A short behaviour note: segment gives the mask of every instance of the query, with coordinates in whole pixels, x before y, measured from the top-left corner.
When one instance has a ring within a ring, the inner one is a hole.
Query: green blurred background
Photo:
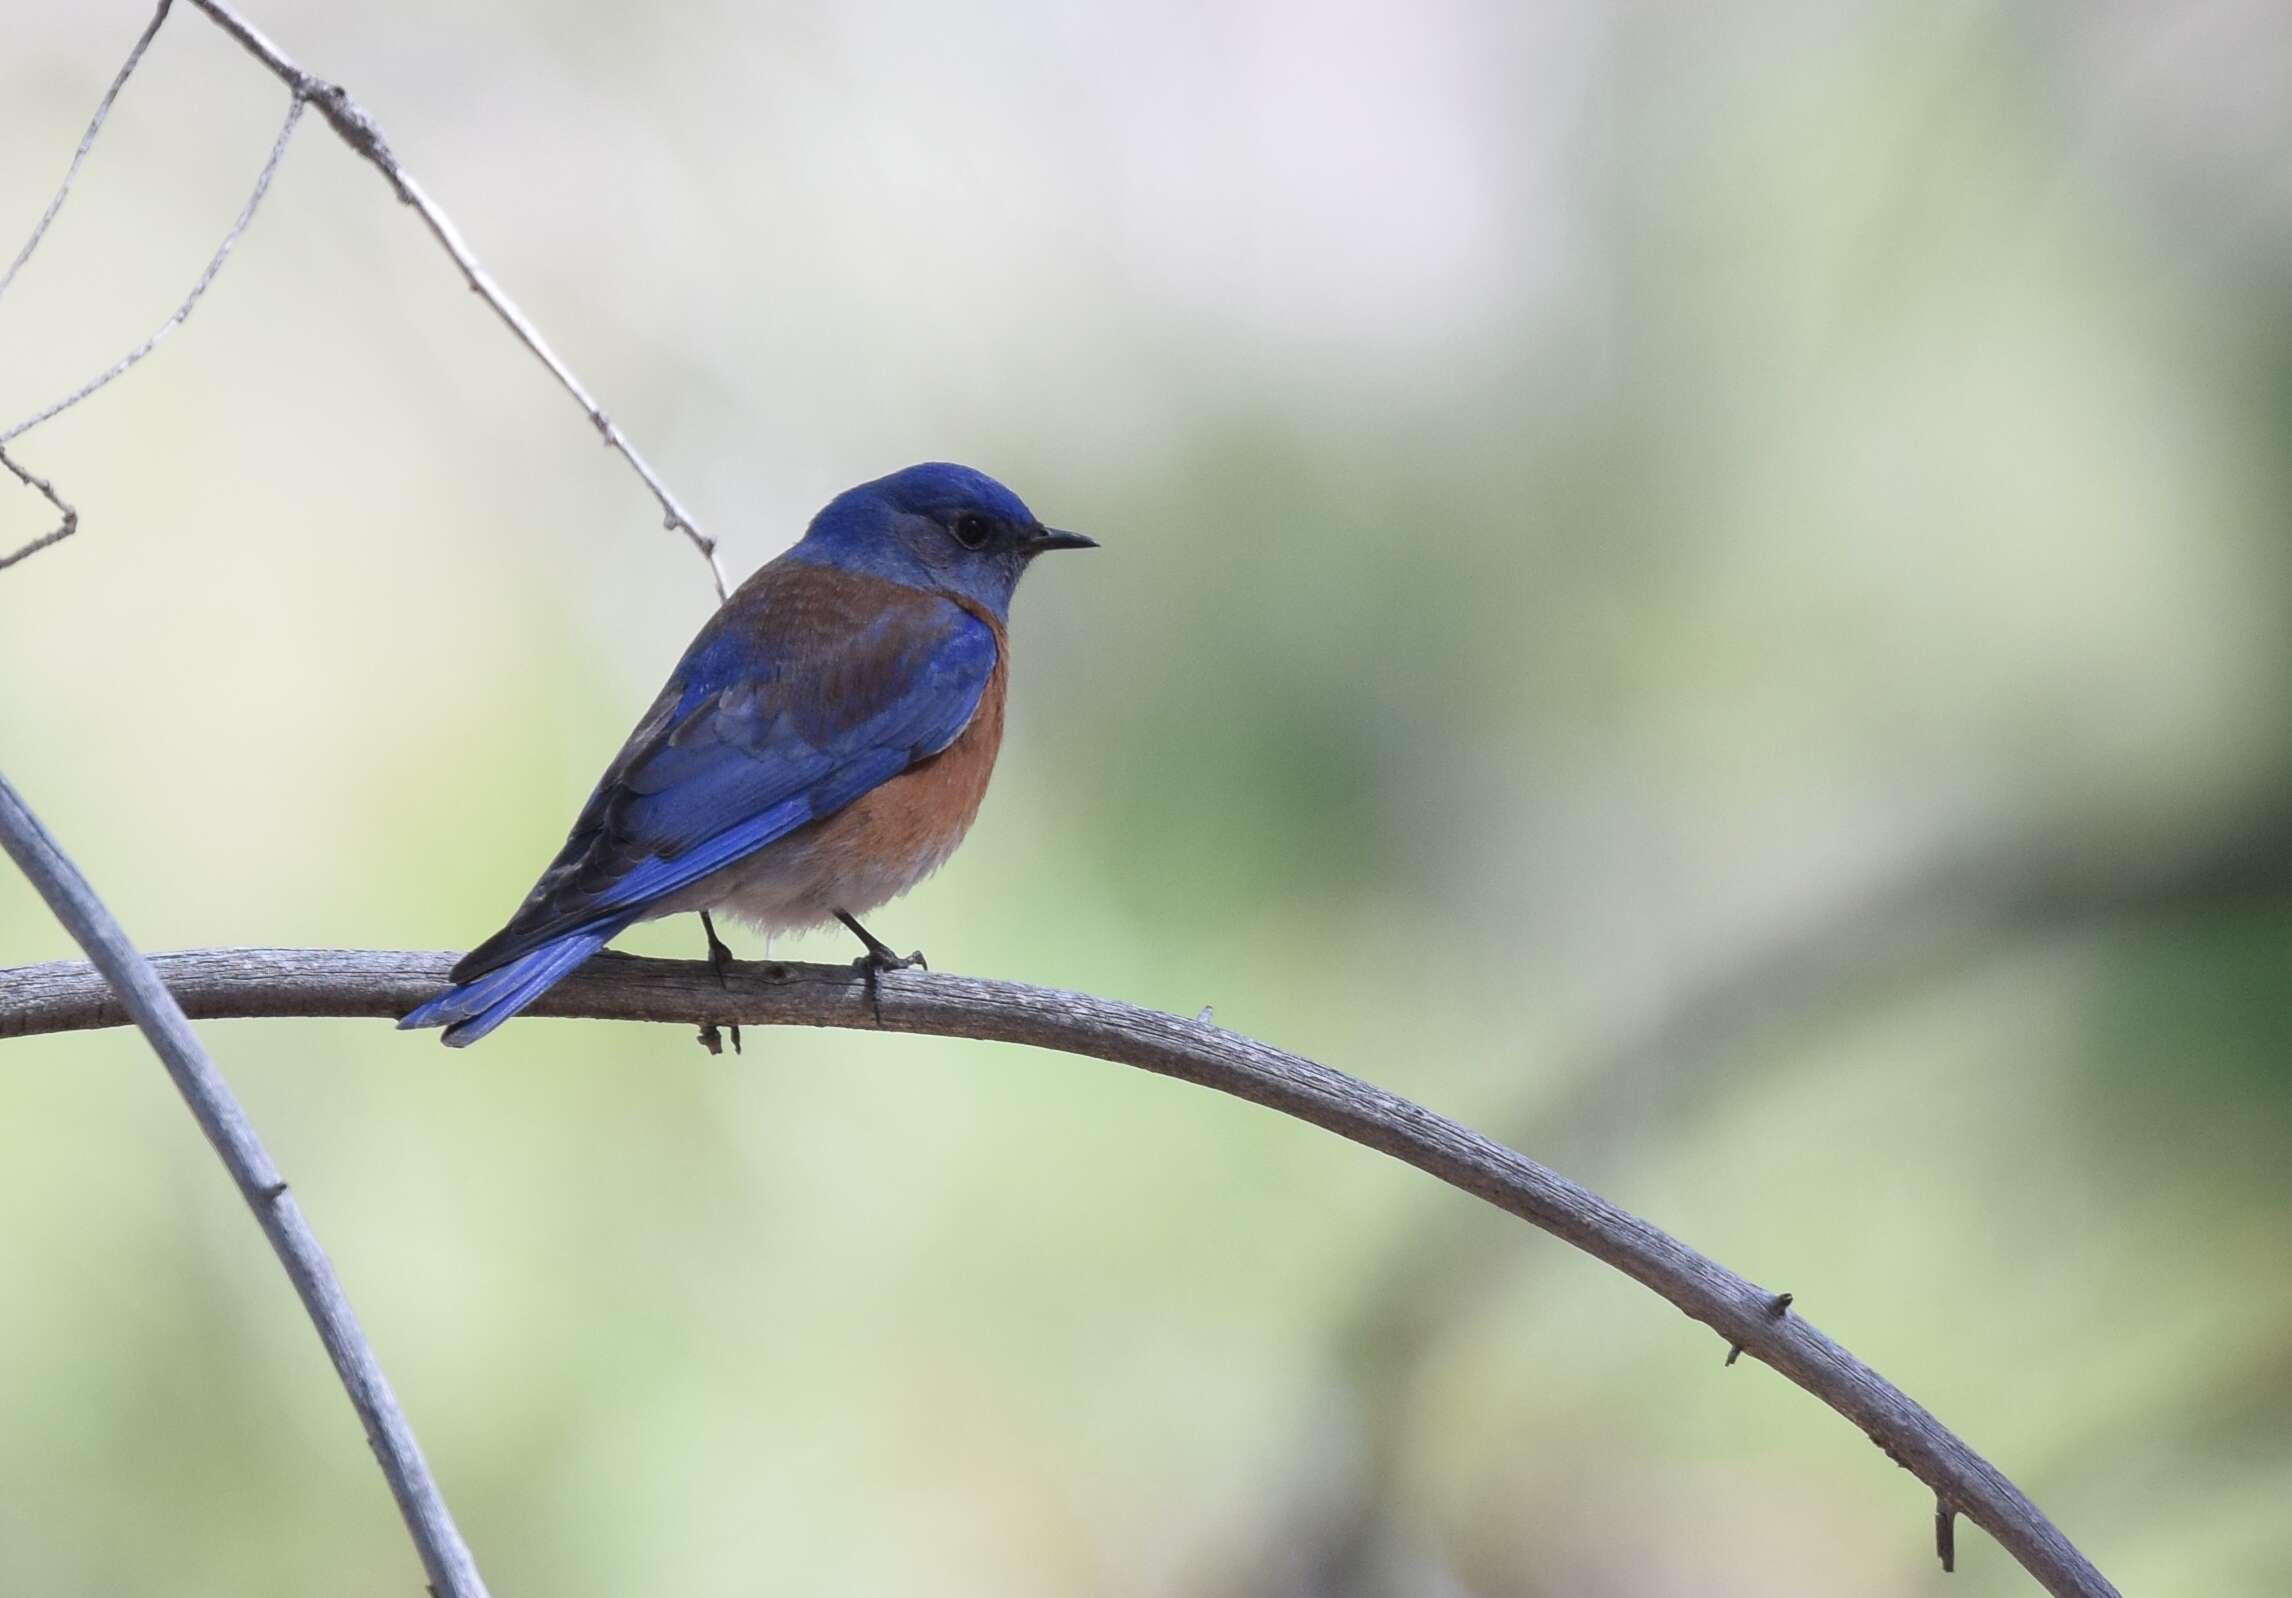
[[[967,849],[879,927],[939,965],[1198,1010],[1459,1114],[1778,1288],[2011,1473],[2130,1594],[2292,1589],[2291,985],[2292,16],[2272,5],[1253,3],[1214,7],[248,3],[286,48],[353,91],[745,573],[841,486],[922,457],[974,461],[1106,548],[1029,580],[1003,770]],[[1616,1274],[1395,1164],[1258,1110],[1125,1070],[980,1044],[780,1032],[713,1060],[682,1029],[525,1021],[468,1055],[369,1022],[204,1027],[341,1268],[497,1594],[2009,1594],[2033,1589],[1979,1532],[1940,1575],[1924,1493],[1844,1422]],[[708,604],[703,569],[376,179],[313,120],[208,302],[143,370],[14,447],[80,505],[81,535],[0,577],[0,759],[145,945],[466,946],[507,913]],[[0,1593],[406,1594],[420,1578],[349,1411],[268,1252],[146,1050],[118,1033],[0,1045]],[[172,307],[230,221],[284,108],[280,86],[179,6],[45,248],[0,307],[0,425],[130,348]],[[0,250],[28,230],[144,9],[18,0],[0,59]],[[71,952],[27,888],[0,881],[0,965]],[[45,506],[0,495],[0,546],[43,530]],[[673,924],[626,946],[694,955],[697,929]]]

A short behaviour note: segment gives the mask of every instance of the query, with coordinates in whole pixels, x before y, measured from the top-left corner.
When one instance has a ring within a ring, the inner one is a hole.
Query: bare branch
[[[660,478],[542,335],[482,266],[453,223],[394,155],[377,124],[343,87],[305,72],[223,0],[190,0],[293,91],[298,100],[310,100],[349,147],[379,171],[402,202],[414,209],[469,285],[582,408],[606,446],[621,455],[652,494],[663,513],[665,529],[682,533],[706,559],[720,601],[730,592],[715,541],[693,522]]]
[[[708,963],[660,961],[607,953],[594,958],[541,998],[530,1014],[637,1020],[877,1029],[1019,1043],[1127,1064],[1259,1103],[1390,1155],[1538,1226],[1638,1281],[1846,1417],[1953,1509],[1987,1529],[2047,1590],[2064,1598],[2115,1598],[2116,1590],[2011,1482],[1905,1395],[1794,1311],[1788,1298],[1760,1288],[1558,1174],[1434,1112],[1317,1063],[1216,1027],[1085,995],[927,972],[884,973],[871,985],[849,967],[737,963],[721,977]],[[304,1016],[396,1017],[446,983],[456,955],[439,952],[219,949],[158,956],[153,962],[188,1012],[203,1017]],[[62,962],[0,972],[0,1038],[118,1025],[123,1005],[84,964]]]
[[[50,546],[69,538],[77,529],[78,512],[61,498],[50,482],[29,472],[0,447],[0,464],[23,484],[41,494],[61,515],[61,522],[56,528],[35,538],[11,552],[0,556],[1,571]]]
[[[2168,846],[2098,853],[2078,848],[2055,827],[1939,833],[1871,869],[1832,872],[1819,898],[1783,902],[1712,943],[1710,957],[1643,995],[1618,1030],[1568,1063],[1558,1083],[1494,1129],[1499,1137],[1543,1136],[1566,1146],[1580,1169],[1596,1169],[1670,1124],[1684,1123],[1717,1092],[1742,1088],[1748,1044],[1767,1031],[1808,1025],[1874,993],[1938,981],[1997,958],[1999,945],[2099,925],[2277,901],[2292,893],[2292,794],[2272,793]],[[1441,1327],[1468,1320],[1512,1278],[1499,1266],[1503,1235],[1426,1216],[1394,1236],[1332,1340],[1359,1411],[1358,1461],[1339,1490],[1316,1489],[1267,1532],[1259,1557],[1311,1570],[1319,1598],[1348,1598],[1385,1589],[1382,1562],[1404,1537],[1393,1486],[1406,1458],[1408,1397]]]
[[[35,251],[67,199],[78,174],[101,131],[116,100],[168,16],[173,0],[160,0],[155,11],[99,103],[60,184],[29,237],[4,274],[0,274],[0,297],[4,294]]]
[[[160,0],[154,12],[98,104],[59,185],[23,246],[0,278],[0,297],[7,291],[36,250],[68,198],[75,181],[120,94],[168,16],[173,0]],[[0,571],[74,535],[79,515],[46,480],[29,472],[0,448],[0,463],[23,484],[41,494],[61,515],[59,526],[0,557]]]
[[[250,224],[275,175],[304,110],[305,102],[299,95],[293,99],[267,159],[241,212],[179,307],[148,338],[99,375],[28,418],[0,432],[2,446],[92,395],[136,365],[188,319]]]
[[[114,1017],[140,1026],[266,1234],[312,1320],[360,1418],[438,1598],[486,1598],[486,1588],[429,1471],[413,1432],[320,1244],[250,1122],[159,976],[7,781],[0,775],[0,842],[95,965],[78,967],[113,1006]]]
[[[278,167],[305,105],[313,103],[348,146],[382,173],[402,203],[412,206],[469,285],[582,408],[605,445],[624,458],[656,500],[668,530],[681,533],[705,559],[720,602],[730,590],[714,539],[698,527],[650,465],[543,336],[480,263],[452,221],[396,158],[377,125],[343,87],[306,73],[223,0],[191,0],[198,8],[290,88],[294,101],[247,205],[179,309],[137,348],[87,384],[0,433],[1,446],[80,402],[136,365],[188,318],[247,228]],[[41,242],[66,199],[117,98],[169,14],[173,0],[162,0],[97,108],[56,193],[0,283],[3,294]],[[8,468],[29,485],[37,486],[64,515],[62,526],[0,560],[0,569],[71,535],[77,516],[51,490],[10,462]]]

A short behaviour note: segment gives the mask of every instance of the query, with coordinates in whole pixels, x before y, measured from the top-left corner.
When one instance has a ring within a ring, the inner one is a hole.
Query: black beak
[[[1080,533],[1039,526],[1020,547],[1029,558],[1053,550],[1088,549],[1099,547],[1096,540]]]

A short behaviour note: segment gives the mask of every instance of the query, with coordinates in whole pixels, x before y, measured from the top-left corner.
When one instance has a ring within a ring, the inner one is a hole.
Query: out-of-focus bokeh
[[[879,928],[938,963],[1216,1016],[1464,1117],[1778,1288],[2013,1474],[2128,1592],[2279,1593],[2292,1584],[2292,646],[2292,16],[2268,5],[1239,3],[1226,6],[247,4],[288,51],[349,87],[744,574],[846,484],[923,457],[974,461],[1106,548],[1036,572],[1018,602],[1012,736],[972,842]],[[204,1028],[338,1262],[499,1594],[2018,1594],[2028,1581],[1978,1532],[1943,1578],[1921,1489],[1838,1418],[1614,1273],[1395,1164],[1258,1110],[1124,1070],[977,1044],[775,1032],[711,1059],[680,1029],[525,1021],[466,1055],[374,1023],[267,1021]],[[79,537],[0,576],[0,759],[145,945],[466,946],[506,915],[709,603],[702,566],[376,178],[312,119],[240,250],[189,324],[129,379],[13,447],[81,508]],[[0,1045],[0,1593],[405,1594],[420,1578],[349,1411],[261,1240],[143,1046],[118,1033]],[[178,5],[42,251],[0,305],[0,427],[123,354],[179,299],[245,197],[284,93],[198,13]],[[146,10],[33,0],[0,50],[0,255],[28,231]],[[22,883],[0,882],[0,965],[71,952]],[[0,547],[42,531],[45,506],[9,491]],[[671,924],[627,944],[695,955],[697,929]]]

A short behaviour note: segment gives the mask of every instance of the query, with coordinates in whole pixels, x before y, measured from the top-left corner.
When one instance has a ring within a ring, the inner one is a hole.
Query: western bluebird
[[[865,943],[868,971],[905,965],[855,919],[929,876],[957,847],[980,807],[1002,735],[1007,677],[1007,611],[1019,578],[1039,553],[1096,546],[1090,537],[1045,527],[1009,489],[969,467],[929,462],[850,489],[826,505],[797,544],[753,574],[705,624],[585,804],[562,849],[506,925],[453,967],[453,985],[403,1017],[401,1028],[443,1026],[447,1045],[467,1046],[512,1017],[633,922],[721,907],[770,933],[839,920]],[[708,924],[712,959],[729,957]]]

